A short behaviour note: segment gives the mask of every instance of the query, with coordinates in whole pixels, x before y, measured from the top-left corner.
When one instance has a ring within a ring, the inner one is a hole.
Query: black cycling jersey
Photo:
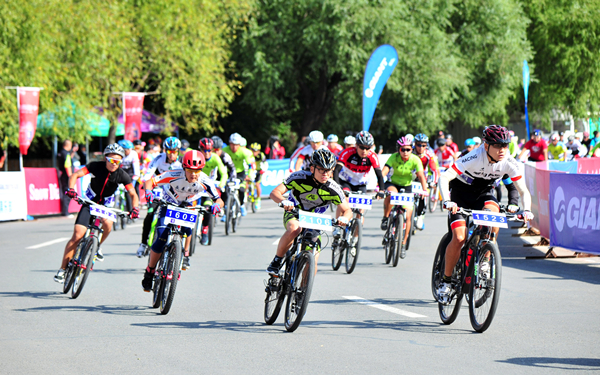
[[[108,205],[113,201],[113,195],[117,189],[119,184],[125,185],[126,190],[133,189],[131,178],[123,169],[119,168],[114,172],[110,173],[106,167],[106,161],[98,161],[96,162],[91,162],[84,167],[86,174],[92,174],[92,178],[85,194],[89,199],[97,203]]]
[[[293,201],[295,205],[299,205],[301,210],[322,213],[326,211],[330,203],[338,205],[345,201],[345,195],[341,187],[334,181],[330,179],[323,184],[318,183],[314,178],[312,172],[303,170],[292,173],[284,182],[284,186],[291,191],[287,200]]]

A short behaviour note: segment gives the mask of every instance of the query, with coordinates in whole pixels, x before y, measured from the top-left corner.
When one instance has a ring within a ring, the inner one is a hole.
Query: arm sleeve
[[[225,186],[226,182],[228,178],[228,174],[227,169],[224,164],[222,160],[220,158],[218,159],[217,160],[217,169],[221,176],[221,178],[219,182],[219,186],[221,187]],[[217,156],[219,155],[214,155]]]
[[[508,180],[503,180],[505,186],[508,192],[508,204],[511,205],[518,205],[518,203],[519,193],[517,189],[510,179],[506,179]]]
[[[385,188],[382,171],[381,168],[374,168],[374,171],[377,178],[379,189],[380,191],[384,191],[385,189]]]
[[[133,166],[134,174],[132,178],[134,180],[140,179],[139,178],[141,174],[140,171],[140,166],[139,159],[136,157],[134,157],[133,160]]]
[[[523,209],[526,210],[530,211],[531,209],[531,197],[529,192],[524,181],[524,179],[518,179],[513,183],[521,196],[521,197],[523,204]]]
[[[339,184],[339,174],[342,168],[342,165],[338,163],[338,165],[337,163],[334,170],[333,177],[334,181]]]
[[[446,171],[440,174],[439,184],[442,196],[442,201],[446,201],[450,200],[449,183],[453,180],[458,177],[459,174],[455,168],[448,168]]]
[[[156,157],[150,162],[145,175],[143,176],[142,181],[148,181],[154,174],[157,168],[159,162],[160,156],[160,155]]]
[[[430,157],[428,165],[429,165],[429,169],[432,171],[433,177],[433,182],[436,183],[437,183],[438,179],[438,171],[436,163],[433,157]]]

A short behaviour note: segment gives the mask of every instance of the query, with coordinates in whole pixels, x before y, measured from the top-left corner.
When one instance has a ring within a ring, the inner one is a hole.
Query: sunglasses
[[[496,149],[501,149],[508,148],[509,146],[509,144],[491,144],[490,146]]]
[[[428,145],[425,143],[418,143],[414,145],[417,147],[425,147]]]
[[[166,150],[166,153],[169,154],[178,154],[179,152],[179,150]]]
[[[372,148],[368,146],[358,146],[358,148],[360,148],[362,150],[369,150]]]
[[[333,173],[334,169],[325,169],[320,167],[316,167],[316,170],[320,172],[322,174],[328,174]]]
[[[106,157],[106,160],[110,163],[117,166],[121,164],[122,160],[121,159],[117,159],[108,157]]]
[[[196,170],[188,168],[185,168],[185,171],[190,173],[195,174],[193,175],[199,174],[203,171],[199,170]]]
[[[403,148],[399,150],[402,152],[412,152],[412,148]]]
[[[201,148],[200,151],[207,153],[209,153],[213,151],[212,149],[205,149]]]

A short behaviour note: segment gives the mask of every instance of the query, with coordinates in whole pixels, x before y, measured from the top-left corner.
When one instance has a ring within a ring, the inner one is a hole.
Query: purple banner
[[[141,130],[144,133],[161,133],[167,129],[167,123],[164,118],[162,118],[148,111],[144,110],[142,111]],[[175,132],[179,130],[177,125],[171,121],[169,132]],[[119,115],[118,120],[120,123],[124,123],[123,115]]]
[[[600,175],[565,174],[559,173],[551,173],[550,178],[550,245],[563,247],[572,250],[596,254],[600,254]]]

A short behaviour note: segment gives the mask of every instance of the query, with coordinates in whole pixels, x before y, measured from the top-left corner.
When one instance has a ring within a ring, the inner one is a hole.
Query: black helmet
[[[442,138],[438,138],[436,141],[437,146],[440,147],[446,145],[446,139]]]
[[[105,156],[109,154],[115,154],[119,155],[123,158],[125,157],[125,153],[123,148],[118,144],[114,143],[109,145],[105,148],[104,153]]]
[[[213,144],[213,148],[218,149],[222,149],[223,147],[223,141],[220,137],[216,136],[213,136],[212,138]]]
[[[334,168],[336,164],[336,158],[334,154],[327,148],[321,148],[317,150],[312,154],[311,161],[312,165],[320,167],[329,170]]]
[[[483,138],[487,144],[509,144],[511,139],[508,129],[504,127],[496,125],[491,125],[486,127],[483,131]]]
[[[185,151],[186,150],[190,147],[190,143],[186,139],[182,139],[181,142],[181,149]]]
[[[356,144],[359,145],[372,146],[374,143],[374,139],[372,135],[369,132],[365,131],[360,131],[356,136]]]

